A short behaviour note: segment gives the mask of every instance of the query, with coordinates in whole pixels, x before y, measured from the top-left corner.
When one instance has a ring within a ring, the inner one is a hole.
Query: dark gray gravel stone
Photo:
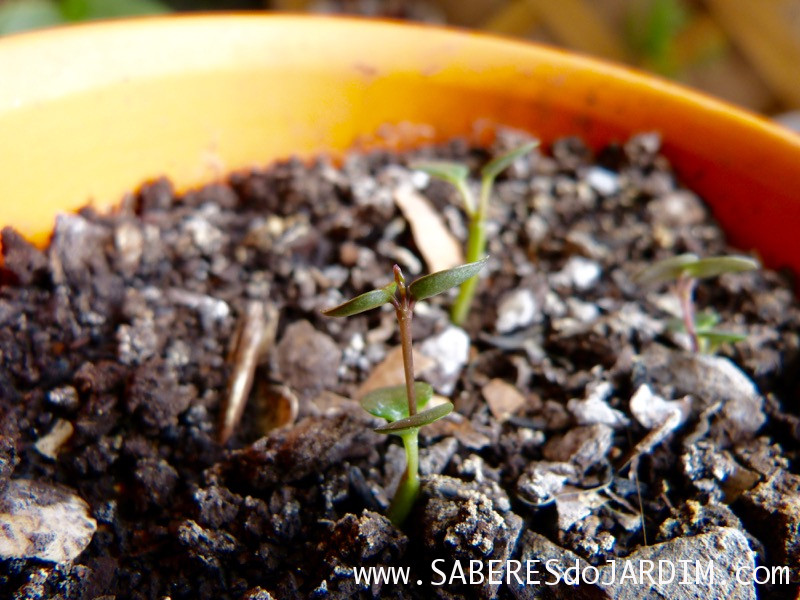
[[[356,583],[354,575],[354,567],[378,567],[403,566],[403,559],[408,541],[407,537],[384,516],[365,509],[360,516],[347,514],[337,521],[320,545],[324,565],[321,574],[318,570],[320,581],[313,596],[318,597],[343,598],[351,597],[360,592],[370,592],[373,597],[381,597],[382,583],[367,584],[363,581]]]
[[[421,525],[424,545],[432,560],[439,560],[437,568],[449,579],[452,574],[457,573],[458,565],[468,570],[471,561],[478,561],[482,566],[483,582],[476,585],[451,586],[446,590],[441,587],[433,587],[434,592],[441,598],[457,598],[459,593],[486,599],[496,598],[502,585],[489,580],[488,571],[491,560],[500,573],[501,578],[506,563],[515,547],[523,525],[522,518],[510,511],[508,498],[495,482],[486,480],[482,482],[466,482],[442,475],[430,477],[423,485],[420,499]],[[434,573],[434,581],[442,576]],[[468,573],[466,581],[470,581]]]
[[[774,566],[788,566],[794,583],[800,582],[800,476],[779,469],[768,479],[749,491],[744,492],[737,506],[745,524],[753,527],[757,524],[771,532],[770,536],[761,538],[767,549],[769,561]]]
[[[512,580],[509,590],[517,600],[530,600],[544,598],[569,599],[639,600],[643,598],[668,598],[672,600],[695,600],[699,598],[722,598],[740,600],[753,600],[757,597],[755,587],[750,580],[755,568],[755,554],[750,548],[744,535],[736,529],[721,527],[696,536],[677,538],[664,543],[641,547],[629,556],[594,566],[536,533],[527,530],[522,540],[519,558],[521,562],[520,578],[522,583]],[[532,578],[526,579],[526,561],[538,561],[531,567],[537,571]]]

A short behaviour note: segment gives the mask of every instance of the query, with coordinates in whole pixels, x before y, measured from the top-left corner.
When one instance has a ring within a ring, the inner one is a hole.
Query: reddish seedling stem
[[[397,288],[397,301],[393,303],[395,308],[401,339],[403,362],[409,412],[409,416],[417,415],[417,403],[414,385],[414,377],[411,324],[413,313],[413,298],[410,298],[405,285],[405,281],[399,266],[395,265],[393,269]]]

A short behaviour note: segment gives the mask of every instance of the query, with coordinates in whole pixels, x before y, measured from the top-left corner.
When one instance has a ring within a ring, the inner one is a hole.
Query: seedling
[[[756,269],[760,266],[758,262],[748,257],[734,256],[721,256],[701,258],[694,254],[688,253],[661,260],[640,272],[634,277],[634,281],[641,284],[659,283],[671,281],[681,309],[681,322],[677,327],[688,335],[692,352],[713,353],[722,343],[741,341],[745,336],[730,332],[721,331],[714,328],[719,321],[719,316],[712,311],[696,314],[694,302],[694,292],[698,280],[717,276],[726,273],[742,272]]]
[[[428,407],[433,394],[432,386],[424,382],[415,382],[414,377],[411,324],[415,302],[434,296],[460,284],[477,274],[486,263],[484,259],[420,277],[407,286],[399,266],[394,266],[394,281],[386,286],[360,295],[337,306],[323,311],[326,316],[343,317],[355,315],[388,303],[394,306],[400,333],[405,381],[405,385],[393,386],[374,390],[365,395],[361,402],[362,407],[371,415],[385,419],[388,424],[374,430],[379,433],[396,434],[402,439],[405,449],[407,462],[406,469],[389,508],[389,517],[394,524],[401,525],[409,513],[419,493],[419,467],[418,436],[420,428],[445,416],[452,411],[453,405],[450,400]]]
[[[466,213],[470,220],[465,258],[470,264],[483,258],[486,246],[486,218],[490,196],[496,177],[518,158],[526,154],[538,146],[538,142],[534,141],[525,144],[505,154],[495,158],[481,169],[481,184],[477,202],[468,182],[469,169],[461,163],[445,161],[437,161],[414,163],[413,167],[452,184],[461,195]],[[451,312],[451,321],[457,325],[462,325],[468,316],[477,283],[477,276],[473,276],[462,284],[456,301]]]
[[[709,309],[695,315],[694,321],[699,351],[704,354],[715,354],[723,344],[730,343],[734,343],[745,340],[747,337],[745,334],[722,330],[716,328],[721,319],[720,315],[713,310]],[[688,333],[682,319],[673,319],[668,323],[668,327],[671,331],[684,333]]]

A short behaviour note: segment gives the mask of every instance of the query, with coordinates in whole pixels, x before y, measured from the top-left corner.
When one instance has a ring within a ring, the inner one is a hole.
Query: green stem
[[[388,511],[388,516],[394,525],[401,526],[410,512],[418,495],[420,486],[419,469],[418,434],[420,429],[416,428],[401,435],[405,448],[407,463],[406,469],[395,493]]]
[[[482,212],[478,211],[473,216],[469,226],[466,259],[467,263],[481,260],[485,254],[486,240],[485,220]],[[478,281],[478,276],[476,275],[461,284],[458,296],[451,312],[451,321],[458,326],[462,326],[468,316]]]

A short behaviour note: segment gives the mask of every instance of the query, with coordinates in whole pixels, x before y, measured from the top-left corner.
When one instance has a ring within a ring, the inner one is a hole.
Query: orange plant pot
[[[395,126],[388,141],[399,146],[472,134],[476,123],[517,127],[534,133],[546,143],[561,135],[578,134],[595,147],[647,129],[662,133],[664,151],[685,183],[705,198],[734,243],[745,249],[756,249],[767,264],[800,270],[800,137],[751,114],[664,81],[603,62],[527,43],[444,29],[339,18],[235,15],[144,19],[79,26],[19,35],[0,40],[0,224],[15,226],[32,239],[45,241],[57,212],[74,209],[90,201],[100,207],[111,204],[146,179],[165,174],[182,190],[222,177],[224,173],[294,155],[344,151],[358,144],[374,144],[385,126]]]

